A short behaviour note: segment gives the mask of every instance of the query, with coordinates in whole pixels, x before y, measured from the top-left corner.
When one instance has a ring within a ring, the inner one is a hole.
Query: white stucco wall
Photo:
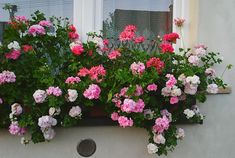
[[[93,157],[94,158],[147,158],[158,157],[148,155],[145,148],[146,146],[148,137],[144,130],[133,128],[128,128],[124,129],[116,127],[75,127],[77,128],[61,129],[57,129],[57,136],[52,142],[33,145],[33,144],[25,147],[21,145],[18,138],[9,135],[6,130],[0,130],[0,158],[77,158],[79,157],[76,151],[76,144],[82,139],[87,138],[91,138],[95,140],[97,144],[97,150]],[[234,148],[235,144],[235,122],[235,107],[234,102],[235,94],[233,93],[229,95],[223,95],[209,96],[207,102],[201,106],[201,111],[207,116],[203,125],[181,125],[186,131],[186,138],[177,146],[175,151],[164,158],[231,158],[235,157],[235,152]],[[199,16],[198,39],[199,43],[204,43],[212,50],[217,50],[221,52],[226,64],[230,63],[235,64],[234,52],[235,30],[235,22],[234,18],[235,12],[235,0],[227,0],[222,2],[221,0],[200,0],[199,7]],[[235,69],[226,74],[225,77],[226,81],[233,87],[235,87]],[[217,71],[222,72],[221,67]]]

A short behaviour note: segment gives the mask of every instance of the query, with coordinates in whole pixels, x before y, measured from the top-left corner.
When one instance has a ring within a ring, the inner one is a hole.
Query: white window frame
[[[74,0],[74,5],[73,22],[76,27],[77,27],[82,40],[86,40],[87,36],[86,35],[87,32],[99,32],[103,27],[103,0]],[[183,38],[184,42],[184,47],[191,47],[197,43],[198,18],[198,0],[172,0],[173,2],[173,19],[178,18],[182,18],[186,20],[184,27],[182,29]],[[178,27],[177,29],[174,25],[173,30],[175,32],[179,32]],[[182,47],[182,42],[175,47]]]

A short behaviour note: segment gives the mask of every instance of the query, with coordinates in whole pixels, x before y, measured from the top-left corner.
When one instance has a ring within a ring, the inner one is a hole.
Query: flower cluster
[[[101,82],[103,77],[106,75],[106,71],[103,66],[104,65],[97,65],[99,66],[94,66],[89,69],[85,68],[81,68],[78,73],[78,76],[84,77],[86,76],[90,76],[88,77],[92,80],[98,81],[96,82]]]
[[[92,85],[88,85],[90,86],[85,90],[83,94],[85,98],[87,98],[91,100],[94,99],[99,99],[101,91],[100,87],[99,86],[95,84],[90,84]]]
[[[16,74],[15,76],[14,72],[9,71],[5,70],[1,72],[0,75],[0,85],[8,83],[14,83],[16,80]]]

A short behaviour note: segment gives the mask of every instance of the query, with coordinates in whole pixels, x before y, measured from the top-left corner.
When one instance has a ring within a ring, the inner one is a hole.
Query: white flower
[[[188,119],[192,118],[195,114],[193,110],[187,109],[185,109],[184,112],[185,116],[186,114],[187,119]]]
[[[60,108],[51,107],[49,110],[49,115],[51,116],[55,116],[60,114],[61,110]]]
[[[181,128],[180,127],[177,131],[176,137],[177,139],[181,139],[185,137],[185,133],[183,129]]]
[[[9,48],[7,49],[11,49],[20,50],[20,47],[18,42],[16,41],[12,41],[14,42],[9,43],[7,47]]]
[[[176,86],[174,86],[171,92],[171,96],[180,96],[182,93],[181,89]]]
[[[197,91],[198,85],[191,84],[187,83],[185,86],[184,91],[184,93],[192,95],[195,95]]]
[[[69,114],[71,117],[76,117],[81,116],[81,108],[78,106],[74,106],[70,109]]]
[[[11,105],[11,111],[13,115],[17,115],[17,116],[21,114],[23,110],[21,105],[17,103],[15,103]]]
[[[193,64],[194,66],[198,66],[200,62],[200,58],[197,56],[193,55],[188,58],[189,63]]]
[[[81,41],[77,39],[77,40],[71,43],[70,42],[70,46],[71,50],[74,46],[78,45],[82,45],[82,42]]]
[[[47,96],[47,95],[46,91],[42,90],[38,89],[40,90],[36,90],[33,95],[34,99],[36,103],[43,103],[45,100]]]
[[[199,57],[204,57],[202,56],[206,55],[206,50],[202,47],[195,49],[194,54]]]
[[[161,90],[161,94],[166,97],[166,96],[170,96],[171,92],[171,88],[165,87]]]
[[[103,40],[101,37],[93,36],[95,37],[89,36],[87,41],[89,42],[93,42],[93,43],[97,44],[97,46],[101,49],[105,48],[104,47]]]
[[[46,139],[44,140],[51,140],[55,137],[55,133],[54,129],[50,128],[46,128],[48,129],[44,129],[42,130],[44,138]]]
[[[219,93],[218,92],[218,86],[215,84],[209,84],[207,87],[207,92],[213,94]]]
[[[174,65],[178,65],[178,61],[177,60],[173,60],[172,62]]]
[[[156,154],[154,153],[158,152],[158,148],[155,144],[151,143],[150,142],[147,146],[148,152],[150,154]]]
[[[186,79],[186,82],[192,84],[196,85],[200,84],[200,78],[196,75],[192,76],[188,76]]]
[[[47,116],[43,116],[38,119],[38,126],[42,128],[49,128],[56,125],[57,124],[57,120],[50,116],[46,115]]]
[[[205,70],[205,74],[211,77],[211,78],[215,78],[216,74],[215,70],[212,68],[208,68]]]
[[[183,74],[181,74],[178,78],[179,81],[183,82],[184,85],[186,78],[187,77]]]
[[[153,138],[154,142],[158,144],[165,144],[165,140],[166,141],[163,135],[161,134],[156,135],[156,133]]]
[[[70,102],[74,102],[77,98],[78,96],[78,92],[76,90],[72,89],[68,89],[68,99]]]

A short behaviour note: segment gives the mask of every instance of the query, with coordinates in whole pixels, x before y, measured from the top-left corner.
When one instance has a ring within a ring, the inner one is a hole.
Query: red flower
[[[27,53],[27,52],[32,51],[33,51],[33,47],[30,45],[23,45],[22,47],[23,51]]]
[[[140,37],[136,37],[134,42],[137,43],[143,43],[145,40],[146,39],[142,36],[138,36]]]
[[[84,50],[83,46],[81,45],[74,45],[73,47],[72,45],[71,51],[72,51],[74,55],[81,55]]]
[[[160,60],[160,58],[153,57],[149,59],[146,64],[147,66],[147,68],[154,67],[155,67],[158,73],[161,73],[163,68],[164,68],[164,62]]]
[[[86,68],[81,68],[78,73],[77,75],[80,76],[84,77],[89,74],[89,70]]]
[[[169,42],[176,43],[176,40],[181,38],[179,36],[177,33],[169,33],[171,34],[166,34],[163,36],[163,40]]]
[[[75,39],[79,38],[79,35],[75,32],[69,32],[69,38],[71,39]]]
[[[69,28],[70,31],[72,32],[76,32],[76,27],[74,25],[70,25]]]
[[[167,43],[162,43],[160,46],[162,53],[168,53],[166,52],[173,53],[174,51],[174,49],[171,44]]]

